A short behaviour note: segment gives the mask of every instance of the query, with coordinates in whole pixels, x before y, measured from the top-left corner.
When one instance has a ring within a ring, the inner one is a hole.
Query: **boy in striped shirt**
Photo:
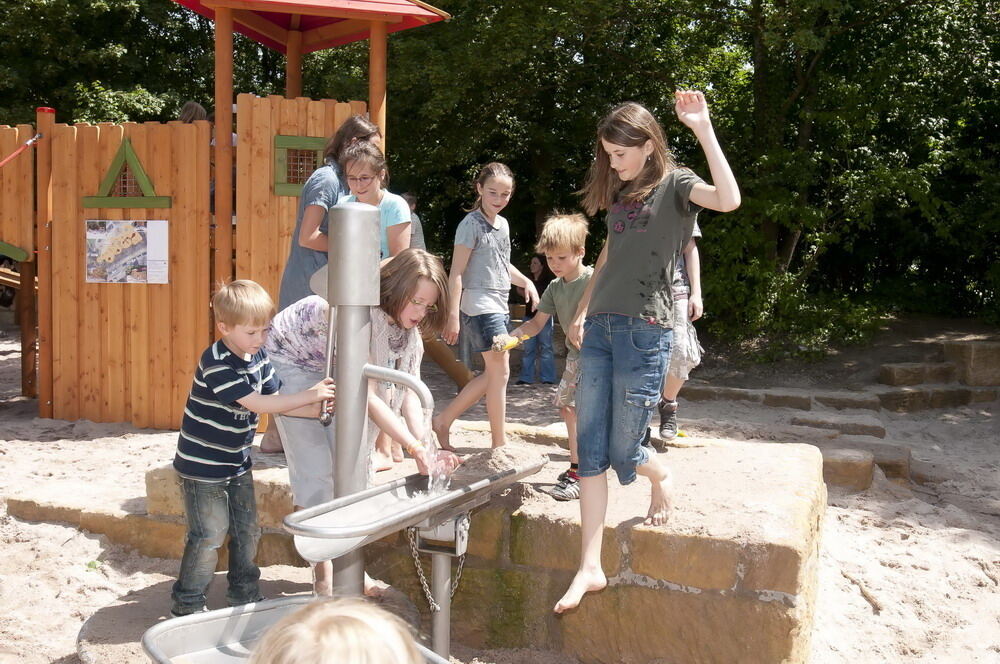
[[[187,522],[187,537],[178,579],[172,587],[172,615],[176,617],[206,610],[204,597],[217,565],[217,551],[230,534],[227,602],[233,606],[261,600],[258,583],[260,572],[254,561],[259,537],[250,453],[260,413],[282,413],[303,417],[319,417],[319,401],[334,399],[333,381],[328,377],[307,390],[291,395],[277,394],[280,386],[263,347],[275,307],[268,293],[254,281],[238,280],[220,288],[211,301],[221,338],[202,353],[186,404],[173,465],[181,479]]]

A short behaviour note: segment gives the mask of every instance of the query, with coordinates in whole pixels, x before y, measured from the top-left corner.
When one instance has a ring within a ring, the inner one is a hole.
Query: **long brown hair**
[[[386,188],[389,177],[385,157],[381,150],[373,144],[367,141],[358,141],[346,146],[339,159],[339,166],[346,183],[348,164],[357,163],[369,166],[380,179],[382,188]]]
[[[381,137],[381,132],[378,126],[362,115],[353,115],[344,122],[328,140],[324,149],[324,161],[332,160],[338,163],[345,148],[353,142],[368,142],[377,137]]]
[[[626,102],[614,108],[598,125],[594,160],[588,172],[584,187],[580,192],[583,197],[582,206],[587,213],[592,215],[603,209],[609,209],[619,192],[625,190],[623,202],[629,203],[646,198],[668,173],[678,167],[667,146],[663,130],[653,115],[643,106],[634,102]],[[651,140],[653,149],[642,171],[631,182],[623,182],[610,166],[610,160],[602,144],[601,140],[627,147],[639,147]]]
[[[484,187],[487,181],[493,178],[500,178],[505,177],[511,179],[512,188],[512,192],[514,187],[514,177],[510,168],[505,164],[498,162],[491,162],[482,167],[474,181],[474,186],[477,196],[473,206],[465,212],[469,212],[481,209],[482,197],[478,192],[478,187]]]
[[[425,336],[440,334],[446,325],[449,308],[448,283],[447,274],[441,261],[438,257],[424,250],[416,248],[409,248],[402,251],[382,266],[380,273],[380,308],[396,321],[416,291],[420,277],[428,279],[436,286],[438,293],[435,312],[428,311],[419,326]]]

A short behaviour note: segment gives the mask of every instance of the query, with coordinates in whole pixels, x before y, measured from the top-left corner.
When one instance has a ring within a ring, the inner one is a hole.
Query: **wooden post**
[[[53,418],[53,350],[51,226],[51,189],[52,135],[55,123],[55,109],[40,106],[36,111],[36,130],[44,135],[35,147],[36,155],[36,222],[37,274],[39,282],[37,311],[38,327],[38,368],[37,385],[39,416],[43,418]],[[24,279],[22,271],[22,289],[25,289]],[[33,291],[33,283],[28,284]]]
[[[20,286],[16,294],[16,312],[21,335],[21,387],[22,395],[31,398],[38,397],[36,374],[37,344],[37,318],[35,280],[37,263],[33,261],[19,262]]]
[[[387,53],[387,24],[380,21],[372,21],[370,27],[369,48],[369,119],[378,126],[382,133],[382,150],[386,151],[386,101]]]
[[[232,130],[233,126],[232,106],[233,102],[233,26],[232,9],[228,7],[216,7],[215,22],[215,196],[213,285],[231,280],[233,275],[232,173],[233,161]]]
[[[288,33],[288,41],[286,45],[286,97],[291,99],[302,96],[302,42],[303,36],[301,31],[297,30],[290,30]]]

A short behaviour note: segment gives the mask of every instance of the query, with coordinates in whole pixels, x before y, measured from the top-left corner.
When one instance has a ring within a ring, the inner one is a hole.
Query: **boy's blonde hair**
[[[569,214],[557,213],[550,216],[545,222],[534,250],[541,254],[554,253],[560,250],[568,249],[575,253],[585,248],[586,239],[589,233],[587,219],[580,213]]]
[[[265,289],[254,281],[248,280],[236,280],[220,287],[214,295],[211,304],[217,322],[230,326],[241,325],[266,325],[275,315],[276,309],[272,299]]]
[[[362,599],[347,598],[318,600],[282,619],[267,632],[255,648],[249,664],[422,664],[423,659],[406,624],[396,616]]]

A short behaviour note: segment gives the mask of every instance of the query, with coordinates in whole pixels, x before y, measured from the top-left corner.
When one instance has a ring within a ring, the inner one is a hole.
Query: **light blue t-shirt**
[[[392,226],[411,222],[411,213],[408,203],[400,196],[385,190],[378,206],[380,213],[380,230],[381,256],[384,260],[389,254],[387,229]],[[357,197],[351,194],[344,197],[340,202],[357,202]]]
[[[281,280],[279,295],[279,311],[299,300],[313,294],[309,286],[309,281],[313,274],[328,262],[327,253],[303,247],[299,243],[299,237],[304,214],[307,207],[314,204],[325,210],[320,226],[321,232],[326,233],[328,225],[328,210],[339,202],[340,197],[347,193],[339,168],[334,162],[330,161],[313,172],[304,185],[300,197],[297,218],[291,241],[291,247]]]
[[[463,291],[460,306],[461,311],[471,316],[487,313],[505,313],[509,312],[508,297],[511,286],[509,265],[511,249],[508,221],[503,217],[497,214],[494,225],[490,223],[479,209],[467,214],[456,229],[455,244],[471,248],[469,260],[462,276]]]

